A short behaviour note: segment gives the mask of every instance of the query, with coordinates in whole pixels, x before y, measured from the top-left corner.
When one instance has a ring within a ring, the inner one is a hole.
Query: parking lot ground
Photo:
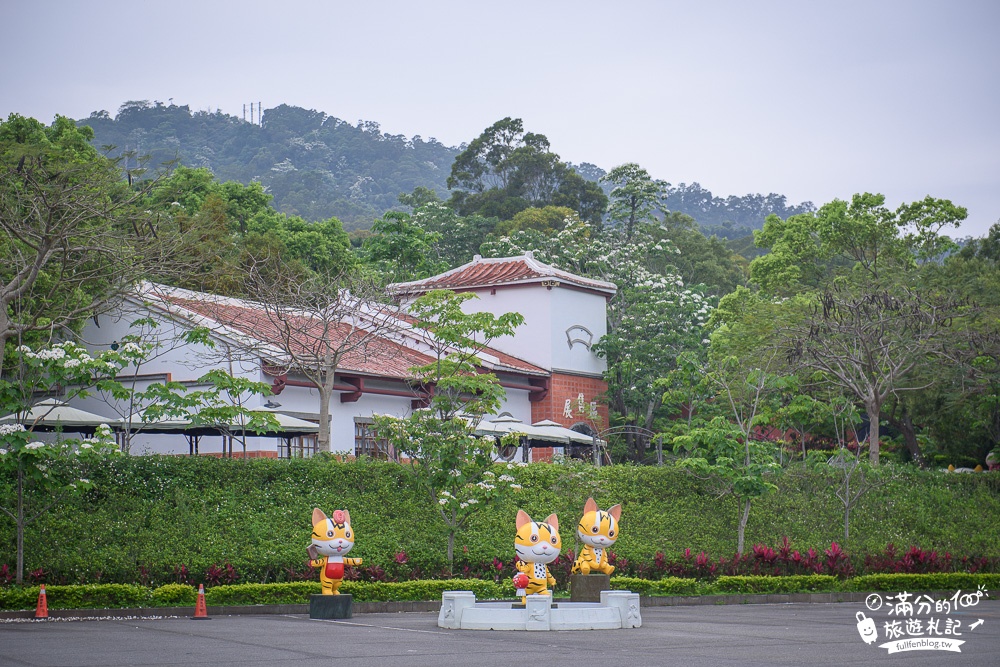
[[[199,665],[254,667],[300,667],[304,665],[349,665],[353,667],[471,665],[481,666],[542,665],[549,666],[601,664],[630,666],[787,665],[960,665],[992,667],[1000,663],[1000,601],[983,600],[977,605],[941,617],[940,632],[950,618],[952,634],[931,639],[960,640],[960,652],[916,650],[891,654],[879,645],[886,642],[884,624],[893,620],[885,608],[870,612],[863,603],[807,604],[778,604],[642,608],[643,627],[626,630],[560,632],[510,632],[445,630],[437,627],[436,613],[359,614],[346,621],[311,620],[306,615],[220,616],[198,622],[187,618],[55,620],[6,623],[0,626],[0,667],[163,667]],[[859,610],[875,620],[879,639],[873,644],[864,644],[857,627]]]

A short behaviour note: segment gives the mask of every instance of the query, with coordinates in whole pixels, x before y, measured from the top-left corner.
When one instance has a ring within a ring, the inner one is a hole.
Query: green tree
[[[598,223],[607,199],[598,185],[583,178],[551,151],[548,139],[543,135],[524,131],[522,120],[506,117],[489,127],[455,158],[447,184],[453,193],[449,204],[461,215],[477,214],[508,220],[527,208],[554,205],[572,208],[588,221]]]
[[[737,541],[737,552],[743,554],[745,532],[752,501],[777,489],[769,478],[781,469],[775,461],[777,450],[774,444],[761,438],[757,430],[768,422],[777,397],[788,386],[789,378],[778,373],[782,366],[774,353],[749,361],[732,355],[726,340],[726,332],[718,332],[714,340],[706,375],[706,385],[713,390],[720,415],[674,439],[674,450],[686,454],[677,464],[708,475],[722,483],[724,491],[733,493],[740,501]]]
[[[105,158],[88,144],[93,135],[88,128],[78,128],[67,118],[58,117],[51,127],[13,114],[0,124],[0,253],[5,259],[0,265],[0,349],[5,348],[8,340],[18,341],[34,333],[48,336],[75,325],[83,318],[98,311],[154,268],[165,275],[172,271],[173,231],[143,208],[143,189],[138,182],[141,169],[129,169],[124,175],[121,162]]]
[[[513,232],[521,230],[534,230],[549,235],[556,233],[568,223],[580,219],[579,215],[572,208],[552,205],[539,208],[532,207],[519,212],[509,221],[501,221],[494,230],[497,235],[509,235]]]
[[[243,451],[243,458],[246,459],[247,433],[259,435],[276,430],[281,426],[275,416],[269,412],[251,409],[251,399],[257,395],[271,395],[270,384],[254,381],[233,375],[220,369],[215,369],[198,378],[197,383],[210,385],[207,389],[190,392],[187,397],[192,407],[190,418],[193,425],[203,425],[217,429],[225,439],[238,442]]]
[[[948,294],[928,292],[917,287],[922,264],[954,246],[940,229],[958,225],[967,212],[948,201],[929,198],[891,210],[885,209],[883,195],[855,194],[850,203],[837,200],[822,207],[816,215],[804,214],[781,221],[771,217],[757,238],[760,244],[771,247],[772,252],[751,262],[750,275],[766,295],[780,297],[804,290],[813,303],[805,305],[789,300],[778,336],[787,356],[811,371],[819,372],[828,383],[849,393],[864,405],[869,421],[869,458],[875,466],[879,461],[881,408],[890,395],[923,388],[915,375],[921,364],[942,356],[946,347],[954,342],[955,319],[973,314],[975,309]]]
[[[440,233],[427,231],[421,224],[408,214],[400,212],[389,212],[373,224],[372,230],[373,234],[364,241],[361,253],[362,259],[384,276],[387,282],[403,282],[425,278],[437,274],[450,268],[446,263],[436,258],[436,247],[444,236]]]
[[[414,380],[432,392],[426,409],[415,410],[406,418],[384,416],[375,418],[375,428],[379,435],[410,458],[410,468],[415,478],[437,505],[441,517],[448,529],[447,553],[449,565],[453,564],[455,537],[477,510],[495,495],[497,481],[491,470],[495,445],[493,439],[475,437],[472,430],[483,416],[498,411],[505,393],[494,374],[480,373],[478,353],[494,339],[511,335],[524,320],[520,314],[464,313],[462,304],[476,295],[434,290],[416,299],[408,310],[420,331],[424,331],[433,361],[427,365],[411,369]]]
[[[433,247],[437,256],[450,268],[454,268],[472,260],[486,237],[493,231],[497,223],[496,218],[489,218],[478,214],[460,215],[447,205],[440,202],[430,202],[414,210],[412,221],[437,239]]]
[[[665,216],[659,233],[672,242],[679,252],[671,258],[673,265],[686,284],[704,285],[707,293],[717,296],[728,294],[747,282],[748,263],[744,258],[735,253],[723,242],[714,236],[706,237],[700,230],[693,219],[684,214],[672,212]]]
[[[769,479],[780,468],[774,460],[774,447],[762,441],[746,437],[741,429],[724,417],[719,416],[714,418],[704,425],[691,429],[687,434],[674,437],[674,451],[682,455],[676,464],[719,484],[723,493],[731,493],[738,499],[740,510],[737,533],[737,553],[743,555],[746,529],[752,501],[774,491],[778,487]]]
[[[630,242],[637,227],[642,223],[654,221],[656,212],[664,209],[664,200],[669,184],[652,178],[646,170],[634,163],[627,163],[612,170],[600,180],[612,186],[608,208],[608,217],[613,223],[623,227],[626,240]]]

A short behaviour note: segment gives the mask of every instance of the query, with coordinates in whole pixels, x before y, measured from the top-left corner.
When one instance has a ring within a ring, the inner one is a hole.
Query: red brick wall
[[[278,458],[278,451],[252,450],[248,450],[245,454],[245,458]],[[203,456],[220,458],[227,457],[228,453],[224,454],[219,452],[199,452],[198,456]],[[238,449],[234,448],[232,454],[232,458],[244,458],[244,453],[242,448]]]
[[[586,422],[598,431],[606,427],[608,416],[607,407],[601,401],[601,397],[607,389],[607,385],[602,379],[563,374],[552,373],[549,395],[541,401],[532,404],[532,423],[548,419],[569,427],[578,422]],[[594,424],[586,414],[580,414],[578,400],[580,393],[584,395],[585,411],[589,413],[591,401],[597,401],[598,418]],[[573,417],[564,417],[565,402],[570,399]]]
[[[602,379],[557,373],[552,374],[549,395],[541,401],[532,404],[532,423],[548,419],[559,423],[566,427],[570,427],[579,422],[587,423],[591,428],[600,431],[608,426],[608,411],[601,399],[608,386]],[[552,448],[533,448],[531,457],[533,461],[552,461],[553,452]],[[591,401],[597,401],[598,418],[594,420],[589,417]],[[579,396],[582,392],[584,396],[584,414],[579,411]],[[565,407],[568,398],[573,416],[565,417]]]

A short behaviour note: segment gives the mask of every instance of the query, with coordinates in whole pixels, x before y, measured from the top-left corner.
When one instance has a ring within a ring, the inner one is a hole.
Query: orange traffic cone
[[[37,619],[44,619],[48,618],[47,601],[45,585],[41,584],[36,606],[35,617]]]
[[[209,620],[210,618],[207,613],[207,608],[206,604],[203,584],[200,584],[197,600],[195,613],[192,619],[195,620]]]

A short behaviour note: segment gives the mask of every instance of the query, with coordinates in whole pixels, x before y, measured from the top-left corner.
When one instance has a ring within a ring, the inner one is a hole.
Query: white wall
[[[463,305],[463,310],[468,313],[489,312],[498,316],[508,312],[516,312],[524,316],[524,324],[517,328],[513,337],[505,337],[494,340],[489,345],[499,350],[518,357],[546,369],[551,368],[552,358],[552,348],[549,341],[552,324],[551,318],[552,310],[551,302],[552,292],[539,285],[503,287],[496,289],[496,294],[491,294],[489,288],[475,292],[479,298],[466,301]]]
[[[479,298],[464,302],[465,312],[489,312],[498,315],[508,312],[519,312],[525,319],[525,323],[517,329],[514,336],[497,339],[491,342],[492,347],[530,362],[548,370],[560,370],[574,373],[600,376],[606,368],[605,361],[578,342],[572,348],[568,345],[566,331],[572,326],[583,326],[593,334],[592,343],[596,343],[606,332],[606,298],[602,295],[561,287],[548,288],[537,284],[522,286],[498,287],[494,295],[487,289],[476,291]]]
[[[592,335],[591,343],[595,344],[605,335],[607,326],[606,311],[606,300],[604,296],[572,289],[553,288],[551,324],[549,331],[551,341],[552,361],[551,370],[597,375],[602,375],[606,368],[606,362],[581,343],[577,342],[570,347],[566,332],[573,326],[584,326]],[[574,331],[574,338],[582,337]]]

